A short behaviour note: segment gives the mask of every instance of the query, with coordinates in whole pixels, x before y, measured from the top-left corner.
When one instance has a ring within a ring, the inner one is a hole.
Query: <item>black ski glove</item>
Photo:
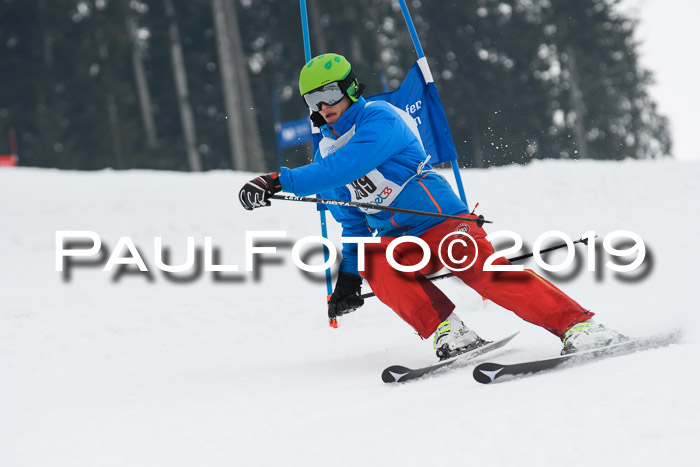
[[[246,183],[241,189],[239,193],[239,199],[244,208],[247,210],[271,205],[269,198],[273,195],[281,190],[281,185],[278,172],[265,175],[262,175]]]
[[[364,300],[359,297],[361,290],[362,278],[356,275],[343,272],[339,272],[334,291],[328,303],[328,314],[331,319],[353,311],[360,307],[364,304]]]

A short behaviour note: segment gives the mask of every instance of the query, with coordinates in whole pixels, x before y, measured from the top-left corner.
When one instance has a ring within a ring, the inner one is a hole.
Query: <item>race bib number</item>
[[[350,191],[351,195],[353,201],[383,206],[389,205],[401,191],[401,186],[387,179],[376,169],[363,177],[353,182],[347,186]],[[369,214],[377,212],[379,210],[373,209],[359,208]]]
[[[418,174],[422,173],[428,157],[417,169],[417,173],[400,185],[385,178],[379,170],[375,169],[361,178],[346,185],[350,192],[352,201],[380,206],[389,206],[399,194],[405,185]],[[346,145],[355,134],[354,124],[346,133],[336,139],[325,137],[319,142],[320,155],[324,158],[334,153]],[[420,141],[420,136],[417,129],[416,124],[408,114],[402,110],[392,106],[399,115],[407,124]],[[380,211],[378,209],[364,208],[357,208],[368,214],[373,214]]]

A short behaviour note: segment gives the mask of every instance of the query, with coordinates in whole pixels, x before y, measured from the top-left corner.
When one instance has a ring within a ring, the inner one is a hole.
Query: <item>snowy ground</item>
[[[164,466],[301,465],[305,466],[410,465],[692,465],[699,436],[700,340],[697,297],[700,226],[696,205],[700,195],[700,162],[569,162],[559,161],[463,173],[470,203],[494,223],[489,230],[514,230],[531,246],[538,235],[554,228],[575,237],[591,229],[601,236],[618,229],[632,230],[643,238],[650,252],[647,276],[627,283],[605,269],[600,278],[584,270],[558,285],[596,313],[600,321],[633,336],[683,327],[687,333],[679,345],[489,386],[474,382],[470,366],[406,385],[390,386],[381,382],[380,371],[390,364],[417,365],[431,361],[432,343],[418,339],[409,327],[374,298],[333,330],[326,324],[325,286],[302,275],[291,261],[291,242],[319,233],[318,217],[312,205],[278,202],[271,208],[246,213],[237,203],[236,191],[251,174],[224,172],[189,174],[138,171],[82,173],[22,168],[0,171],[0,466]],[[243,272],[227,282],[216,282],[210,272],[183,283],[174,283],[155,267],[153,238],[160,235],[174,253],[170,263],[184,262],[186,236],[194,236],[198,247],[208,235],[222,252],[221,263],[244,265],[245,230],[287,230],[288,240],[278,243],[278,262],[259,265],[259,277]],[[522,333],[507,347],[486,359],[505,362],[556,355],[561,345],[554,337],[481,298],[452,278],[439,283],[457,304],[461,317],[484,337],[496,338],[518,330]],[[72,268],[70,282],[55,270],[55,232],[61,230],[89,230],[98,233],[111,254],[120,236],[131,236],[153,274],[126,274],[118,277],[95,266]],[[338,228],[330,226],[336,244]]]

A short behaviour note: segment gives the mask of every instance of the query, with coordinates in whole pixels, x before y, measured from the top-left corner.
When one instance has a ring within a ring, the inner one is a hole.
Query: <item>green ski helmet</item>
[[[300,73],[299,82],[299,89],[302,96],[307,93],[332,82],[338,82],[342,91],[354,102],[358,100],[364,88],[364,84],[359,84],[351,65],[342,55],[331,53],[327,53],[315,57],[305,64]]]

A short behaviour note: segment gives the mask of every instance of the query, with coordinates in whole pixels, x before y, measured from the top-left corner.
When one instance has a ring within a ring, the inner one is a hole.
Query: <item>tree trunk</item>
[[[120,169],[125,169],[124,156],[121,134],[118,108],[115,96],[112,91],[107,91],[106,96],[107,112],[110,131],[110,135],[112,140],[112,146],[114,154],[115,168]]]
[[[54,39],[48,25],[50,21],[50,14],[47,10],[46,0],[39,0],[38,5],[38,19],[42,34],[41,39],[43,66],[41,76],[35,82],[37,99],[36,118],[38,125],[39,131],[43,136],[40,140],[42,146],[40,150],[49,154],[54,154],[54,144],[60,140],[57,122],[61,119],[56,117],[57,110],[61,106],[55,106],[52,92],[54,76],[54,65],[55,61],[54,50]]]
[[[141,114],[143,122],[147,145],[151,149],[155,148],[158,144],[156,128],[153,116],[152,103],[143,62],[143,57],[138,43],[136,22],[134,18],[127,18],[127,26],[132,45],[131,57],[132,61],[132,66],[138,95]]]
[[[241,111],[242,104],[239,91],[237,90],[235,64],[228,30],[226,10],[224,0],[212,0],[212,10],[217,41],[219,62],[226,110],[229,142],[233,170],[248,170],[245,145],[245,133]]]
[[[177,99],[187,154],[188,163],[191,171],[202,171],[200,156],[196,146],[196,136],[194,119],[188,91],[187,79],[182,50],[178,25],[176,19],[174,6],[172,0],[164,0],[166,16],[169,22],[170,49],[177,94]]]
[[[575,158],[585,159],[589,158],[588,146],[585,137],[584,119],[586,111],[583,96],[579,82],[580,78],[577,66],[575,52],[569,40],[570,32],[567,17],[560,13],[556,22],[559,36],[560,49],[566,56],[566,60],[560,60],[563,64],[569,76],[569,105],[575,116],[573,123],[574,142],[578,153]]]
[[[571,108],[575,114],[575,118],[573,124],[574,139],[579,155],[574,158],[589,159],[589,154],[587,142],[585,136],[585,128],[584,124],[585,108],[583,97],[579,83],[579,76],[576,61],[575,53],[571,45],[567,45],[565,49],[567,57],[566,66],[570,76],[569,82],[570,86],[569,99]]]
[[[114,165],[116,169],[125,169],[124,154],[117,101],[113,89],[113,84],[111,80],[111,72],[109,50],[102,29],[98,28],[96,32],[96,41],[98,49],[98,54],[101,64],[101,69],[100,74],[105,96],[107,112],[107,118],[112,146]]]
[[[321,23],[321,18],[317,2],[317,0],[310,0],[307,2],[310,19],[310,25],[314,40],[315,47],[319,54],[329,52]]]
[[[349,57],[346,52],[344,55],[350,60],[355,70],[360,69],[369,65],[367,69],[372,70],[374,67],[366,62],[361,40],[361,36],[368,33],[363,28],[352,27],[352,32],[349,36],[345,38],[345,42],[349,44]],[[344,18],[347,23],[353,25],[361,25],[364,19],[362,14],[360,16],[355,8],[348,6],[344,11]],[[369,11],[369,15],[376,13],[376,9],[372,7]],[[375,38],[379,37],[376,30],[372,32]],[[382,53],[378,50],[374,50],[378,57]],[[370,15],[370,19],[376,21],[376,14],[374,19]]]
[[[260,133],[257,121],[257,115],[253,99],[253,92],[248,73],[248,68],[241,37],[238,19],[235,6],[233,0],[226,0],[225,5],[229,36],[236,74],[235,84],[241,99],[243,123],[245,134],[244,142],[247,154],[249,168],[258,171],[266,171],[266,166]]]

